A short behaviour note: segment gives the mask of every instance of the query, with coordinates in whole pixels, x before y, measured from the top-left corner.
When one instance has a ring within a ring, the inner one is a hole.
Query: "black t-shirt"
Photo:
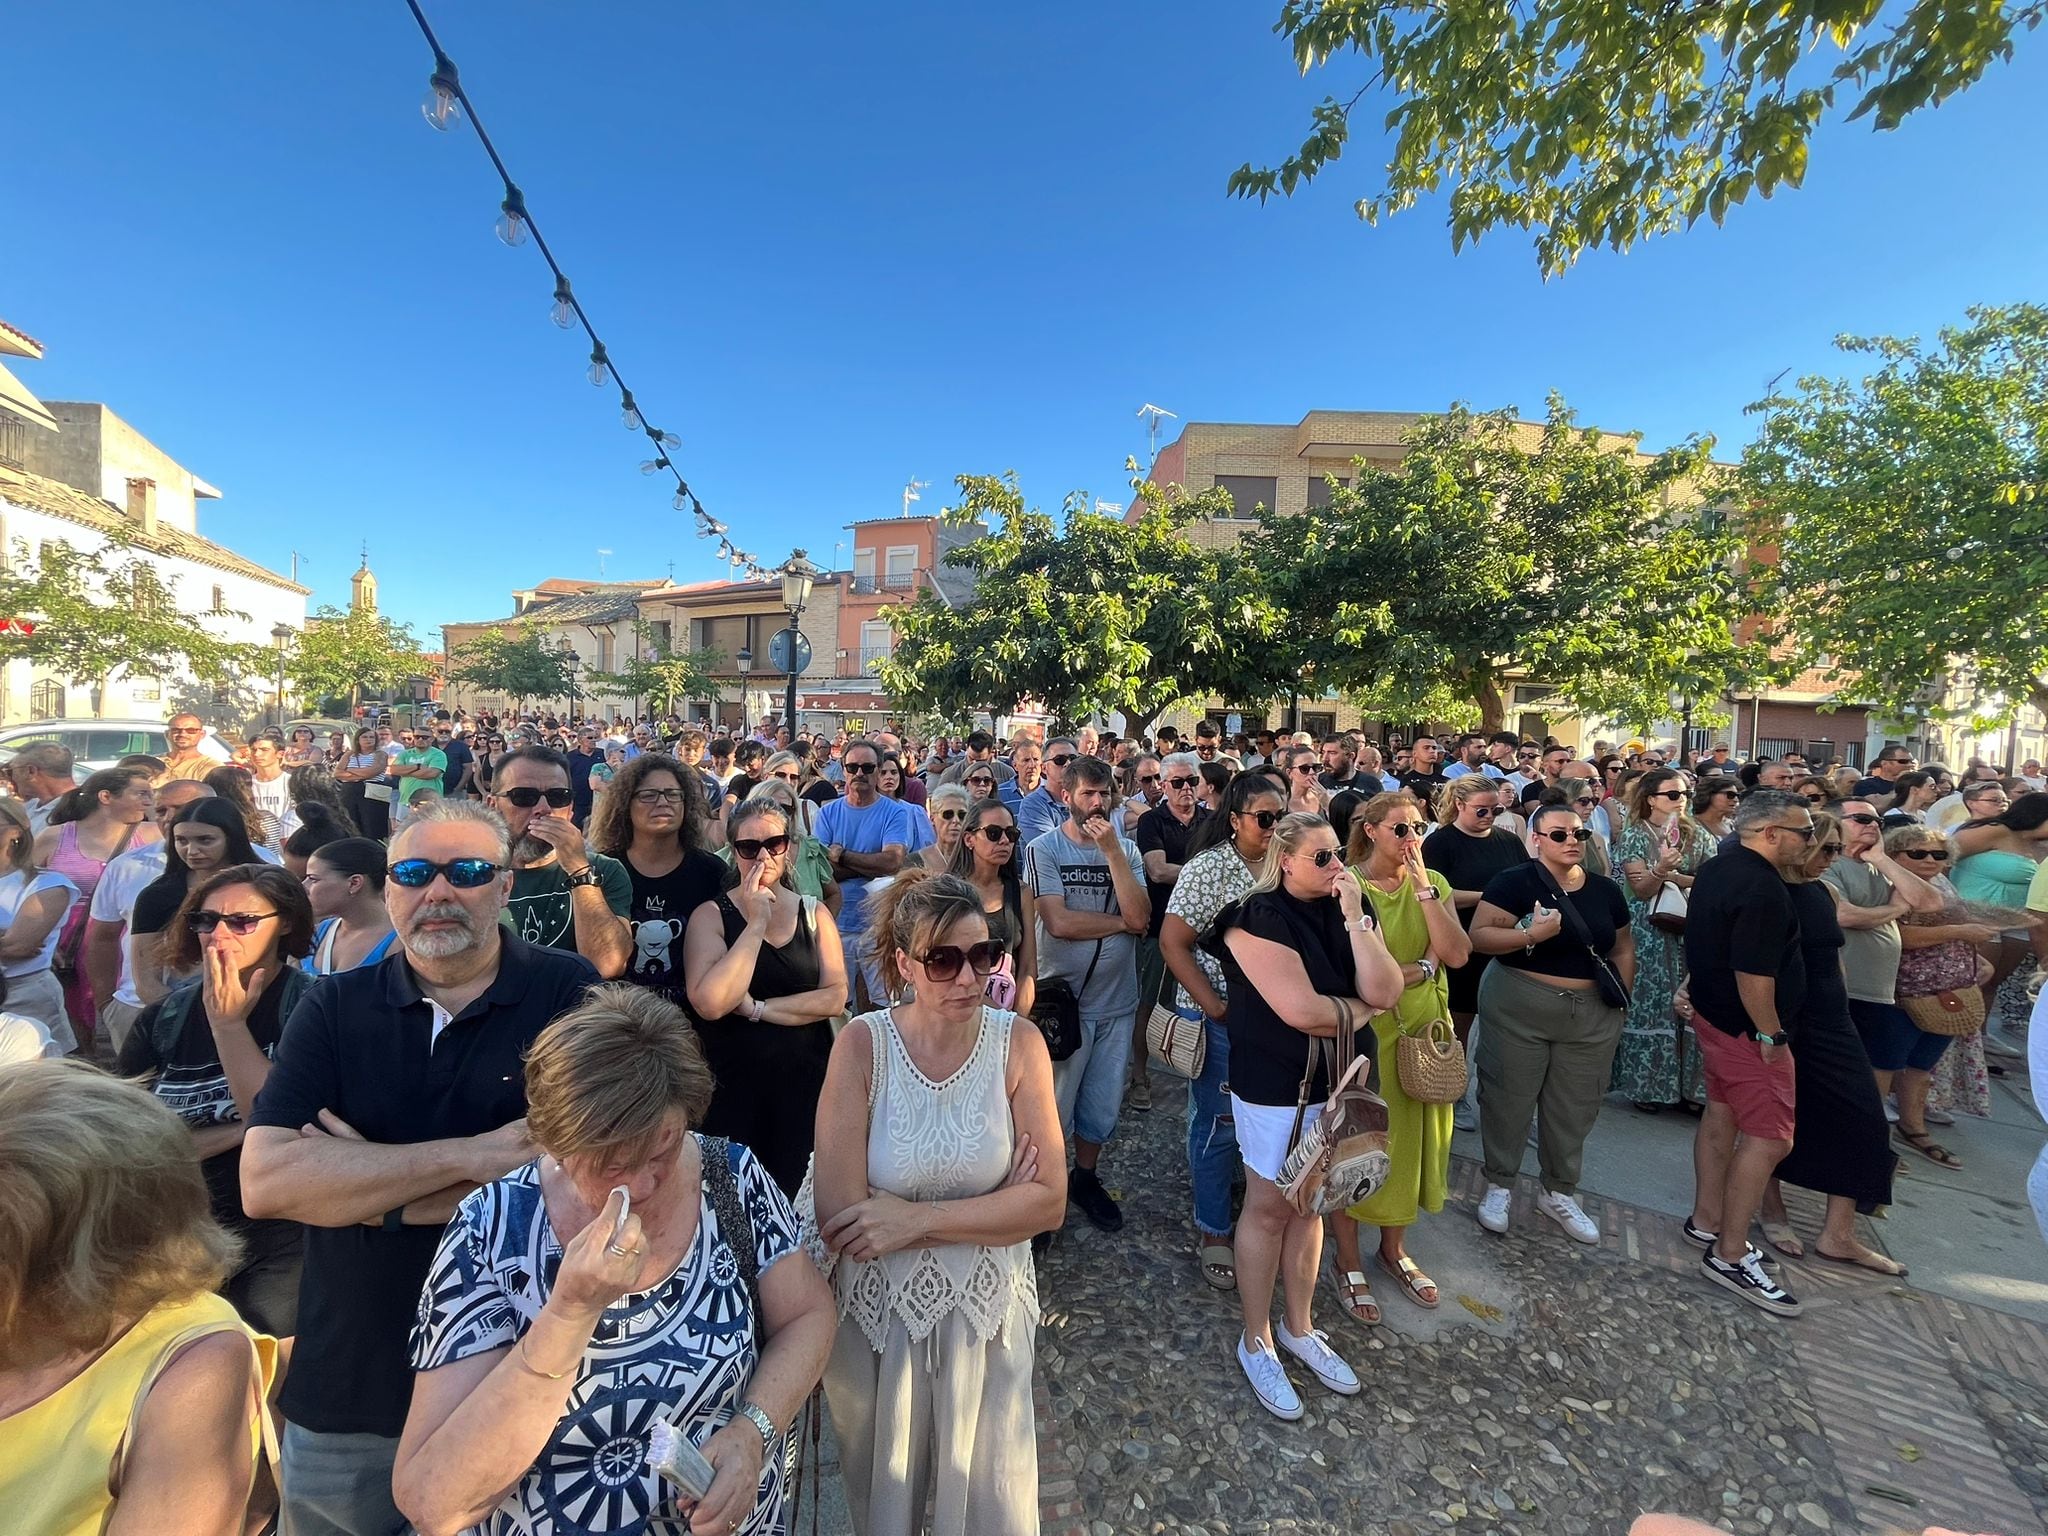
[[[1355,770],[1349,777],[1342,779],[1327,771],[1318,775],[1317,782],[1326,789],[1334,791],[1350,790],[1368,797],[1383,791],[1384,786],[1376,775],[1369,776],[1362,771]]]
[[[1811,1027],[1848,1031],[1854,1027],[1850,1017],[1846,975],[1843,967],[1844,933],[1840,925],[1832,886],[1818,880],[1787,885],[1801,926],[1801,952],[1806,985],[1796,1025],[1802,1030]]]
[[[1494,876],[1528,861],[1530,856],[1513,833],[1497,827],[1476,838],[1453,827],[1443,827],[1428,835],[1422,846],[1424,866],[1443,875],[1454,890],[1485,892]],[[1469,929],[1472,908],[1458,908],[1460,924]]]
[[[473,753],[467,744],[459,738],[451,737],[444,741],[437,741],[435,746],[445,754],[446,764],[442,784],[443,795],[453,794],[461,780],[465,769],[473,760]]]
[[[1616,882],[1588,871],[1578,891],[1565,891],[1565,899],[1583,920],[1595,951],[1603,957],[1610,956],[1618,933],[1629,925],[1627,902]],[[1557,934],[1527,950],[1520,947],[1494,957],[1498,964],[1562,978],[1594,980],[1594,963],[1567,917]],[[1560,903],[1539,862],[1532,857],[1493,876],[1483,889],[1482,900],[1518,918],[1532,913],[1537,902],[1555,909]]]
[[[840,788],[830,780],[821,776],[801,791],[802,798],[820,805],[827,804],[839,798]]]
[[[1313,990],[1323,996],[1356,997],[1355,966],[1341,908],[1334,896],[1305,901],[1280,890],[1255,893],[1221,912],[1208,946],[1219,958],[1225,970],[1231,1092],[1248,1103],[1271,1106],[1294,1106],[1313,1049],[1319,1053],[1311,1096],[1327,1095],[1329,1086],[1316,1039],[1286,1023],[1246,978],[1224,939],[1232,928],[1277,943],[1299,955]],[[1358,1051],[1371,1055],[1374,1036],[1370,1027],[1361,1027],[1354,1037]]]
[[[532,946],[504,932],[499,970],[489,988],[435,1035],[433,1006],[424,998],[402,948],[378,964],[321,978],[288,1017],[270,1077],[257,1098],[249,1124],[297,1131],[327,1108],[373,1143],[404,1144],[481,1135],[526,1114],[523,1055],[547,1023],[576,1005],[599,976],[591,963],[571,951]],[[412,1393],[407,1341],[443,1227],[411,1224],[391,1233],[376,1226],[307,1227],[298,1331],[280,1407],[288,1421],[318,1433],[400,1434]]]
[[[136,1078],[155,1074],[148,1090],[194,1131],[240,1121],[213,1035],[199,982],[185,984],[193,993],[180,1035],[167,1055],[159,1055],[153,1039],[166,998],[148,1006],[138,1018],[120,1052],[117,1067],[120,1076]],[[241,1203],[239,1167],[241,1155],[239,1145],[205,1159],[200,1166],[210,1194],[215,1218],[235,1230],[248,1225]],[[274,1058],[282,1029],[279,1011],[286,980],[281,970],[257,1001],[246,1024],[253,1039],[266,1055]]]
[[[189,882],[184,879],[161,876],[138,893],[129,925],[130,935],[159,933],[169,926],[184,898]]]
[[[1448,782],[1442,772],[1425,773],[1419,770],[1410,769],[1398,776],[1399,787],[1420,799],[1427,808],[1434,810],[1437,795],[1443,785]]]
[[[1139,818],[1131,838],[1142,856],[1149,851],[1160,851],[1167,863],[1178,866],[1186,862],[1188,845],[1207,813],[1198,805],[1184,824],[1163,804]],[[1147,875],[1146,880],[1152,913],[1147,933],[1156,940],[1162,929],[1173,882],[1155,883]]]
[[[1733,1036],[1754,1033],[1754,1023],[1742,1005],[1734,973],[1776,978],[1776,1010],[1780,1022],[1790,1028],[1798,1016],[1806,987],[1801,925],[1789,889],[1773,865],[1756,852],[1736,841],[1700,867],[1690,891],[1684,940],[1693,1009],[1716,1027]]]
[[[620,858],[631,880],[632,894],[628,920],[633,932],[634,951],[623,979],[657,992],[688,1011],[683,962],[685,934],[690,917],[698,906],[719,896],[727,870],[720,858],[700,849],[689,851],[675,870],[660,876],[643,875],[622,852]]]
[[[589,754],[571,750],[566,755],[570,768],[572,799],[572,819],[580,827],[587,818],[592,808],[594,796],[590,783],[590,772],[594,766],[604,761],[603,753]]]
[[[743,803],[764,780],[758,778],[743,770],[731,776],[726,785],[726,793],[738,803]]]
[[[1859,781],[1854,788],[1853,798],[1864,799],[1875,797],[1882,799],[1896,795],[1896,786],[1894,781],[1876,776],[1870,776]]]

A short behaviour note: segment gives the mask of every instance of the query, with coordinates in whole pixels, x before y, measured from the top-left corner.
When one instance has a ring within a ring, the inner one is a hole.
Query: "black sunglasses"
[[[1553,829],[1540,834],[1554,843],[1562,845],[1575,841],[1584,844],[1592,839],[1593,833],[1588,829],[1582,827],[1568,831],[1559,829]]]
[[[1311,855],[1314,865],[1319,869],[1326,868],[1332,860],[1340,857],[1339,850],[1326,848],[1317,850]]]
[[[1055,754],[1045,760],[1053,765],[1058,766],[1064,766],[1072,762],[1077,754]]]
[[[1877,825],[1880,819],[1877,815],[1869,813],[1844,813],[1841,818],[1844,821],[1856,823],[1860,825]]]
[[[1247,811],[1234,814],[1250,818],[1255,821],[1262,830],[1270,830],[1276,823],[1282,813],[1269,810],[1263,810],[1254,812]]]
[[[1488,819],[1494,817],[1500,813],[1500,808],[1496,806],[1467,805],[1466,808],[1474,815],[1482,819]]]
[[[203,936],[211,934],[216,927],[224,925],[235,935],[244,936],[251,932],[262,922],[279,914],[275,912],[255,913],[224,913],[200,909],[188,915],[187,924],[193,933]]]
[[[760,839],[746,838],[737,838],[732,841],[732,846],[738,856],[750,861],[759,857],[765,852],[771,855],[781,855],[787,851],[791,840],[785,833]]]
[[[518,787],[500,791],[501,797],[517,808],[528,809],[535,807],[544,800],[552,808],[568,807],[573,801],[573,791],[566,787],[551,787],[544,789],[532,787]]]
[[[1946,849],[1919,848],[1900,850],[1898,856],[1903,858],[1924,859],[1940,862],[1947,862],[1951,855]]]
[[[433,861],[422,858],[402,859],[391,864],[387,871],[389,879],[402,887],[413,889],[425,888],[438,875],[445,876],[450,885],[459,889],[474,889],[488,884],[502,869],[493,860],[477,857],[465,857],[446,861]]]
[[[1140,783],[1154,784],[1159,783],[1161,779],[1161,775],[1157,773],[1150,774],[1141,774],[1137,776]]]
[[[866,763],[844,762],[843,771],[847,774],[859,776],[867,776],[875,773],[879,765],[875,763]]]
[[[1176,789],[1184,789],[1197,787],[1201,782],[1200,776],[1178,776],[1166,780],[1167,786]]]
[[[983,837],[996,842],[1011,842],[1019,839],[1020,833],[1017,827],[1010,825],[984,825],[976,829]]]
[[[956,809],[944,810],[939,813],[939,820],[947,823],[964,819],[966,812]]]
[[[965,947],[949,945],[933,947],[919,960],[932,980],[942,983],[949,982],[957,978],[964,964],[972,968],[975,975],[985,977],[1000,963],[1006,952],[1005,946],[993,939]]]

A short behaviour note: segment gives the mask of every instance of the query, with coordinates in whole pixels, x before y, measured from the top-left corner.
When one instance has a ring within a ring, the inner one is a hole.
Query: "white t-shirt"
[[[51,927],[36,955],[6,964],[3,973],[9,977],[23,976],[48,969],[71,905],[77,901],[79,893],[75,884],[63,875],[45,871],[14,872],[0,878],[0,932],[11,927],[22,907],[31,897],[51,889],[60,889],[68,893],[65,910]]]
[[[251,788],[254,801],[258,808],[281,823],[291,808],[287,775],[280,773],[278,777],[267,782],[252,775]]]

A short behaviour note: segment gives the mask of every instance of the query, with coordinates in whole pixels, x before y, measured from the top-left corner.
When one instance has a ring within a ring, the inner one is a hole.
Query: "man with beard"
[[[386,899],[398,943],[383,962],[323,979],[293,1010],[249,1119],[241,1161],[244,1208],[253,1216],[299,1221],[307,1226],[298,1331],[284,1397],[284,1526],[325,1536],[392,1536],[408,1528],[392,1502],[391,1473],[412,1387],[405,1344],[444,1225],[467,1192],[527,1162],[535,1154],[527,1131],[522,1058],[544,1026],[579,1002],[596,971],[579,955],[526,944],[499,921],[511,888],[507,829],[500,817],[473,801],[423,804],[391,841]]]
[[[512,841],[510,863],[515,872],[506,906],[507,920],[525,942],[578,952],[593,963],[605,980],[622,976],[634,949],[629,918],[632,899],[631,876],[616,860],[591,850],[570,817],[573,800],[568,762],[561,754],[539,746],[509,752],[494,769],[490,804],[506,822]]]

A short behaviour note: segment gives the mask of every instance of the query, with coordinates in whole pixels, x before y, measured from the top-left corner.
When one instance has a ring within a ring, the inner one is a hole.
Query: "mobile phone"
[[[662,1477],[673,1483],[692,1502],[705,1498],[717,1472],[681,1429],[665,1419],[656,1421],[650,1433],[648,1457],[650,1466]]]

